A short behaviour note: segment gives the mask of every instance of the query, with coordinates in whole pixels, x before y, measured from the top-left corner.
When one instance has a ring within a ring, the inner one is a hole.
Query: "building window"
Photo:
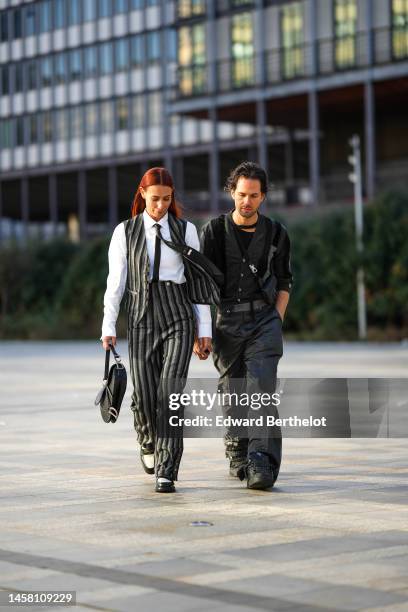
[[[68,21],[69,25],[75,25],[80,23],[80,0],[68,0]]]
[[[53,135],[52,124],[52,115],[51,111],[45,111],[43,114],[43,141],[46,142],[51,142],[52,140]]]
[[[27,76],[28,90],[32,90],[37,88],[37,62],[34,60],[28,63],[27,68]]]
[[[47,87],[52,85],[52,66],[51,57],[46,57],[41,60],[40,65],[40,82],[42,87]]]
[[[24,7],[25,23],[25,36],[30,36],[36,34],[36,5],[28,5]]]
[[[16,118],[16,146],[23,146],[24,144],[24,117],[21,116]]]
[[[23,91],[23,64],[20,62],[15,64],[15,70],[14,74],[15,76],[15,80],[14,87],[15,93],[18,93]]]
[[[354,66],[356,59],[356,39],[357,17],[357,9],[356,0],[335,0],[335,61],[336,67],[342,69]]]
[[[0,41],[7,41],[9,36],[9,26],[8,22],[9,12],[7,11],[3,11],[0,15]]]
[[[304,71],[304,67],[303,60],[304,56],[303,41],[303,7],[299,2],[282,7],[281,18],[282,61],[282,68],[283,76],[286,80],[298,76],[303,75]]]
[[[0,121],[0,149],[6,149],[11,147],[12,140],[11,135],[12,134],[11,129],[11,120],[8,119]]]
[[[131,0],[131,8],[132,10],[136,10],[144,8],[144,1],[142,0]]]
[[[69,53],[69,73],[70,81],[73,81],[81,79],[82,73],[82,69],[81,54],[80,50],[71,50]]]
[[[162,123],[162,117],[161,96],[161,92],[155,92],[148,94],[148,126],[159,125]]]
[[[16,9],[14,10],[13,19],[13,38],[16,39],[21,38],[22,34],[22,18],[21,9]]]
[[[131,98],[132,126],[134,129],[144,127],[145,123],[144,98],[142,95],[138,95]]]
[[[254,2],[254,0],[229,0],[230,8],[232,9],[241,7],[246,6],[253,6]]]
[[[177,3],[177,13],[179,19],[184,19],[192,17],[199,15],[204,15],[206,11],[206,5],[205,0],[179,0]]]
[[[37,115],[30,115],[29,118],[29,144],[33,144],[38,142],[38,119]]]
[[[113,69],[112,43],[102,43],[99,48],[100,52],[100,71],[102,75],[105,75],[111,73]]]
[[[58,141],[63,141],[68,139],[68,130],[67,111],[64,109],[55,111],[55,139]]]
[[[87,135],[93,135],[97,133],[97,107],[95,103],[91,103],[86,105],[85,110],[85,126]]]
[[[89,46],[84,49],[84,74],[85,78],[89,78],[97,76],[97,50],[95,46]]]
[[[112,7],[111,0],[99,0],[99,18],[111,17],[112,13]]]
[[[165,43],[166,58],[167,60],[177,62],[177,31],[172,28],[166,31],[166,45]]]
[[[100,104],[101,122],[101,133],[109,133],[113,131],[113,106],[111,101],[105,101]]]
[[[54,69],[55,81],[56,84],[61,84],[66,82],[67,78],[67,58],[65,53],[59,53],[55,55]]]
[[[1,80],[1,94],[4,95],[8,95],[10,92],[10,90],[9,67],[7,65],[5,66],[0,66]]]
[[[44,0],[39,4],[40,10],[40,32],[47,32],[51,30],[51,0]]]
[[[392,36],[393,56],[395,59],[399,59],[408,57],[408,0],[393,0],[392,7]]]
[[[77,106],[70,109],[70,116],[71,132],[72,138],[80,138],[82,135],[82,126],[83,122],[82,119],[82,108]]]
[[[127,98],[118,98],[116,106],[117,120],[117,128],[119,131],[128,129],[129,125],[129,117],[128,102]]]
[[[115,42],[115,67],[116,71],[126,71],[129,67],[129,53],[128,46],[129,48],[128,39],[120,39]]]
[[[231,41],[232,62],[231,69],[232,85],[235,87],[240,87],[254,83],[254,60],[253,31],[252,13],[235,14],[232,18]]]
[[[142,34],[135,35],[131,37],[131,66],[137,66],[143,63],[144,54],[143,51],[143,45],[144,39]]]
[[[150,62],[159,61],[161,52],[160,47],[160,31],[154,31],[147,34],[147,61]]]
[[[83,3],[83,18],[84,22],[93,21],[96,19],[96,1],[94,0],[85,0],[87,1]]]
[[[206,57],[205,32],[205,27],[202,23],[191,26],[184,26],[179,29],[178,40],[179,87],[180,91],[183,95],[188,95],[203,92],[206,86],[206,69],[205,65]]]
[[[127,0],[113,0],[113,10],[115,14],[117,14],[124,13],[128,11],[127,2]]]
[[[65,0],[55,0],[54,3],[54,25],[55,29],[60,29],[65,27],[65,17],[64,10]]]

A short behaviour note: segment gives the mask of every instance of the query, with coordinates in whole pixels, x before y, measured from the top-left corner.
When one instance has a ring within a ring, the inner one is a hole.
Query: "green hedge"
[[[30,244],[25,250],[11,244],[0,251],[0,337],[5,338],[55,339],[60,338],[99,338],[103,308],[103,297],[108,269],[107,256],[109,237],[97,239],[83,245],[75,245],[61,240],[38,244]],[[357,317],[355,273],[359,262],[355,248],[354,222],[353,211],[349,209],[290,225],[289,230],[292,246],[292,264],[295,281],[285,324],[286,335],[293,338],[339,340],[356,339]],[[408,337],[408,194],[388,193],[364,210],[364,255],[361,262],[365,271],[369,334],[370,339],[393,340]],[[122,312],[118,324],[118,335],[124,336],[126,320]]]

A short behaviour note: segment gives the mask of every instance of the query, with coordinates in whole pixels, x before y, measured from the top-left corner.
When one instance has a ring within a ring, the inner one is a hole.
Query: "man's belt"
[[[222,313],[239,312],[250,312],[253,310],[259,310],[269,305],[265,300],[261,299],[257,299],[250,302],[239,303],[229,304],[220,304],[220,310]]]

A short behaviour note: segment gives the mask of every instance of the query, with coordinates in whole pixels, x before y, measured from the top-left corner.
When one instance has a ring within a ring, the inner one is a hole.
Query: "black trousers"
[[[276,309],[266,305],[263,309],[252,312],[229,312],[224,308],[217,313],[213,346],[214,363],[220,375],[219,382],[219,390],[224,393],[240,393],[255,394],[264,393],[273,394],[276,390],[277,365],[283,353],[282,332],[282,321]],[[282,442],[280,426],[268,427],[266,423],[267,415],[279,416],[275,405],[266,406],[255,411],[249,407],[245,416],[252,417],[263,415],[263,427],[258,426],[247,429],[247,436],[238,436],[230,428],[225,435],[226,456],[230,458],[246,458],[249,453],[257,451],[267,453],[276,473],[279,472],[282,454]],[[223,406],[224,416],[237,416],[237,407],[231,403]]]
[[[128,325],[128,336],[130,371],[133,384],[131,408],[134,413],[134,425],[142,450],[155,453],[155,476],[177,480],[178,471],[183,451],[183,440],[182,429],[169,425],[170,414],[168,401],[169,393],[181,393],[184,387],[192,354],[195,323],[192,305],[187,296],[185,284],[177,284],[167,280],[149,284],[149,297],[146,311],[139,323],[135,326]]]

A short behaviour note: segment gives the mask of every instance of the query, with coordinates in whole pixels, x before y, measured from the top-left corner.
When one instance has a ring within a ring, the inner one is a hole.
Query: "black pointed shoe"
[[[258,452],[250,453],[247,465],[238,472],[238,475],[241,480],[247,479],[247,488],[252,489],[267,489],[272,487],[276,479],[274,471],[267,454]]]
[[[176,491],[175,486],[173,481],[169,480],[164,481],[160,481],[159,477],[156,481],[155,491],[157,492],[166,493],[172,493]]]
[[[153,466],[151,467],[145,463],[145,457],[147,456],[155,458],[153,453],[144,453],[142,447],[140,450],[140,457],[142,465],[143,468],[146,473],[150,474],[154,474],[155,470],[154,465],[154,459],[153,462]]]

